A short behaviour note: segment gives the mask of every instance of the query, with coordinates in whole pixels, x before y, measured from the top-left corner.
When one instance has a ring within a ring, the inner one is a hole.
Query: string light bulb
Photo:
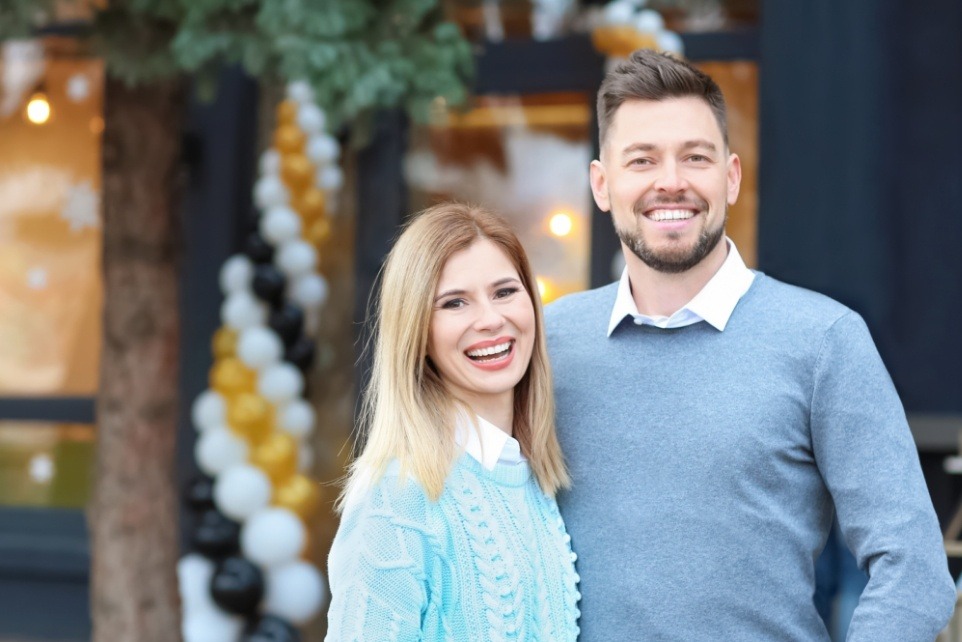
[[[37,92],[31,96],[26,106],[25,111],[26,117],[28,121],[36,125],[44,125],[49,121],[52,114],[50,102],[45,93],[41,92]]]
[[[564,237],[570,234],[574,225],[573,217],[568,212],[559,211],[550,216],[548,224],[549,229],[552,234],[558,237]]]

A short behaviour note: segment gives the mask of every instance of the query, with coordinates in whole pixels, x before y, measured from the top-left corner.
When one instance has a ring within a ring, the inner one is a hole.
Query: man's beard
[[[686,272],[700,263],[716,247],[723,237],[728,214],[727,205],[722,223],[715,229],[703,227],[695,244],[689,248],[681,247],[658,251],[647,245],[638,227],[633,230],[623,229],[616,225],[616,232],[622,243],[632,251],[641,261],[654,270],[664,273],[675,274]],[[643,216],[640,212],[637,216]]]

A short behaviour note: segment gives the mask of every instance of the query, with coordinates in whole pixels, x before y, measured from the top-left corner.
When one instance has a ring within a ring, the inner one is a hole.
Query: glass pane
[[[667,28],[679,32],[697,32],[718,31],[759,26],[759,0],[651,0],[646,6],[660,12],[665,18]]]
[[[757,211],[758,189],[758,68],[755,62],[738,61],[734,62],[706,62],[695,65],[716,80],[725,95],[728,112],[729,138],[730,149],[740,157],[742,169],[741,188],[737,203],[730,208],[727,232],[738,248],[739,252],[749,267],[757,267]]]
[[[0,505],[58,508],[83,508],[89,499],[91,486],[91,475],[94,459],[94,426],[75,424],[0,422]]]
[[[100,61],[83,56],[69,40],[49,39],[42,41],[12,41],[2,44],[0,95],[0,394],[91,394],[97,390],[100,346],[101,276],[100,149],[103,124],[102,97],[103,69]]]
[[[411,211],[416,211],[438,201],[452,198],[483,204],[504,215],[511,223],[529,254],[545,301],[589,287],[590,216],[591,197],[587,171],[591,158],[590,124],[591,112],[588,95],[576,93],[515,96],[484,96],[476,99],[472,110],[452,113],[439,104],[433,125],[414,128],[405,165],[406,178],[411,190]]]

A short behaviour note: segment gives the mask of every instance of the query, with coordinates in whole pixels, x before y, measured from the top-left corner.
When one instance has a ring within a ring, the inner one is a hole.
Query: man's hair
[[[597,104],[600,146],[605,145],[608,130],[619,107],[626,101],[635,100],[661,101],[672,98],[695,97],[704,100],[712,110],[721,131],[725,145],[728,146],[727,118],[725,101],[721,90],[712,78],[685,61],[648,49],[640,49],[635,51],[624,61],[607,74],[599,90]]]

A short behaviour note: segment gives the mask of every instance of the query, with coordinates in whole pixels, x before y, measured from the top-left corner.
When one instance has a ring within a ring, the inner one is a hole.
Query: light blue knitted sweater
[[[576,640],[579,594],[568,537],[554,500],[540,490],[528,464],[499,464],[490,472],[472,457],[464,454],[455,462],[439,501],[431,502],[416,481],[401,482],[394,465],[363,499],[347,507],[329,555],[329,578],[332,596],[328,618],[327,642],[380,641],[474,642],[515,640],[553,642]]]
[[[561,299],[546,309],[547,337],[555,379],[558,431],[573,480],[572,489],[557,498],[578,556],[582,595],[581,642],[635,641],[680,642],[809,642],[829,640],[813,604],[814,562],[829,533],[834,505],[845,540],[870,579],[850,625],[849,642],[931,642],[950,617],[955,599],[939,529],[900,401],[863,322],[856,313],[827,298],[758,274],[722,332],[704,322],[668,331],[627,321],[605,336],[618,284]]]

